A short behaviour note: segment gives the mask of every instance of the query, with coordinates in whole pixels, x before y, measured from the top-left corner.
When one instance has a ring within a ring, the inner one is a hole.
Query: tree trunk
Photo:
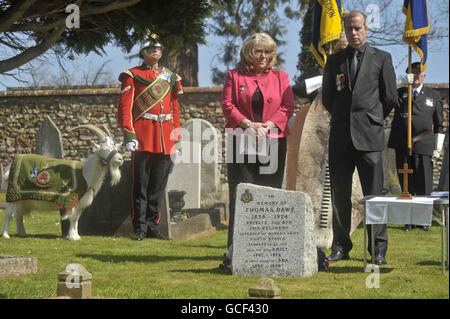
[[[184,87],[198,87],[198,44],[193,44],[195,45],[190,44],[190,45],[175,51],[169,51],[163,52],[163,55],[160,61],[160,65],[166,66],[167,68],[176,73],[182,78],[181,82]]]

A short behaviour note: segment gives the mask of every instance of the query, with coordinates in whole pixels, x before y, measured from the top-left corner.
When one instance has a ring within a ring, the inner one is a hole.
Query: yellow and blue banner
[[[324,67],[326,63],[327,56],[323,45],[332,41],[340,38],[340,34],[342,29],[341,23],[342,7],[342,0],[316,0],[314,6],[314,14],[313,31],[312,42],[310,47],[314,55],[321,66]]]
[[[427,68],[427,35],[430,31],[430,27],[428,17],[428,10],[426,0],[404,0],[404,3],[402,11],[406,15],[405,28],[403,36],[403,39],[406,43],[414,48],[421,58],[421,67],[422,73]]]

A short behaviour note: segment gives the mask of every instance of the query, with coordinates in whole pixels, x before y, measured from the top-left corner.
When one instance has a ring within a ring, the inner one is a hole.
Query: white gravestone
[[[186,193],[183,198],[185,202],[183,209],[200,208],[201,184],[201,170],[202,164],[200,160],[201,152],[200,144],[193,142],[186,142],[186,144],[183,148],[182,154],[177,159],[172,172],[169,176],[166,191],[168,192],[172,190],[184,190]]]
[[[220,175],[218,163],[221,162],[221,153],[219,148],[221,135],[211,123],[203,119],[192,119],[185,122],[182,126],[182,141],[187,141],[200,143],[201,147],[201,154],[200,158],[201,164],[201,196],[202,201],[207,198],[208,194],[216,193],[219,188],[220,180]]]
[[[233,238],[232,271],[233,275],[242,276],[253,276],[258,275],[292,277],[310,277],[318,271],[317,260],[317,251],[314,239],[314,215],[311,201],[309,195],[300,192],[283,190],[250,184],[242,183],[237,186],[236,207]]]

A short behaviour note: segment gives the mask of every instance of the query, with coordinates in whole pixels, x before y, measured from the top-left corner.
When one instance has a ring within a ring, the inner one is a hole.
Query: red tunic
[[[137,121],[133,122],[132,111],[134,99],[148,86],[134,79],[133,74],[152,81],[155,80],[157,75],[161,72],[162,68],[158,67],[155,71],[143,65],[125,71],[120,74],[119,79],[121,82],[121,91],[118,109],[118,123],[123,130],[125,135],[125,144],[132,139],[138,140],[138,151],[146,151],[154,153],[158,153],[171,154],[175,153],[175,142],[181,138],[179,112],[178,95],[182,93],[182,89],[179,76],[167,95],[146,113],[155,114],[172,114],[172,119],[163,122],[159,122],[141,117]]]

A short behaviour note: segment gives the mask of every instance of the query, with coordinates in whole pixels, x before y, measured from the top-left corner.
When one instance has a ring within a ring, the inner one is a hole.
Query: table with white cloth
[[[364,205],[365,215],[363,219],[364,229],[364,269],[366,269],[367,261],[367,240],[366,235],[367,225],[380,224],[407,224],[425,226],[430,226],[433,219],[441,226],[442,232],[442,273],[445,274],[445,266],[449,267],[449,232],[448,213],[449,201],[448,197],[432,196],[414,196],[413,199],[398,199],[398,196],[367,196],[361,199],[360,203]],[[371,237],[372,252],[374,252],[374,233],[372,230]],[[447,255],[445,259],[445,251],[447,251]],[[434,207],[439,208],[434,211]]]

